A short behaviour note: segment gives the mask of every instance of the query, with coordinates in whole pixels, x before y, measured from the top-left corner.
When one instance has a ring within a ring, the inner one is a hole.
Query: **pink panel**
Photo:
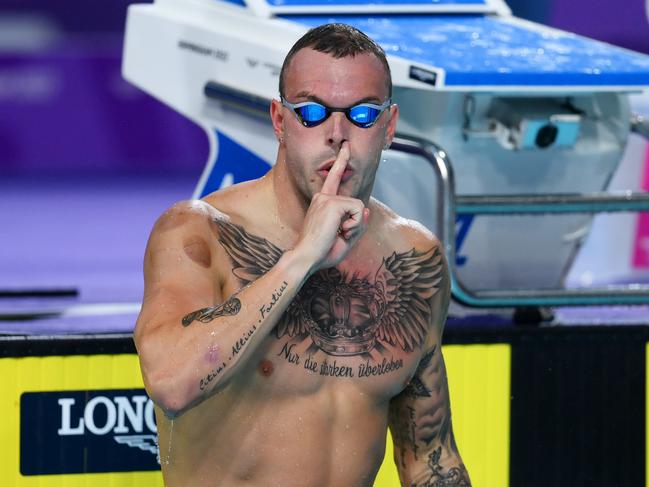
[[[638,215],[636,231],[636,237],[634,242],[633,259],[632,264],[635,269],[645,269],[649,268],[649,213],[642,213]],[[642,190],[649,192],[649,144],[645,152],[645,160],[642,185]]]

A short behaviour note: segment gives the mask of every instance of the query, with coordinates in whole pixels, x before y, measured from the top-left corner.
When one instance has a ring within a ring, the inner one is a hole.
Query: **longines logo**
[[[96,396],[86,403],[82,417],[72,418],[72,409],[76,402],[75,397],[66,397],[58,399],[58,403],[61,409],[60,427],[58,431],[59,436],[82,435],[87,431],[92,434],[100,436],[110,434],[117,443],[139,448],[157,455],[156,428],[153,406],[153,402],[144,394],[143,395],[117,396],[110,398],[106,396]],[[94,412],[99,408],[106,411],[100,411],[103,421],[98,423]],[[145,427],[152,434],[141,434]],[[127,435],[132,432],[139,434]]]
[[[77,391],[35,393],[24,393],[21,398],[21,472],[25,475],[156,470],[159,466],[157,456],[157,433],[153,404],[142,388],[125,390]]]

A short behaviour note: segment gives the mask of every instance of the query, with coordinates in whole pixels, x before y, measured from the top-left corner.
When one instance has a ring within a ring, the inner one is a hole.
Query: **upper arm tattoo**
[[[215,223],[219,229],[219,241],[228,254],[234,265],[232,272],[245,284],[252,282],[273,267],[282,255],[283,251],[265,239],[249,234],[240,226],[228,223],[217,219]],[[241,308],[241,302],[235,295],[221,304],[213,307],[207,307],[189,313],[182,318],[182,326],[187,327],[194,321],[199,321],[203,323],[207,323],[221,316],[232,316],[238,314]]]
[[[420,474],[424,479],[412,484],[413,487],[443,486],[460,487],[470,487],[470,481],[464,465],[460,464],[450,467],[444,466],[443,457],[451,457],[453,462],[460,457],[452,432],[451,416],[445,372],[441,350],[436,345],[423,355],[416,372],[409,384],[392,402],[390,410],[390,417],[398,460],[402,469],[406,466],[406,456],[411,455],[415,461],[426,461],[426,470]],[[422,452],[427,452],[427,458],[423,457]]]
[[[207,323],[220,316],[232,316],[238,314],[241,308],[241,302],[237,297],[233,296],[221,304],[214,307],[208,307],[189,313],[182,318],[182,325],[185,327],[189,326],[193,321],[199,321],[203,323]]]
[[[431,392],[423,381],[421,375],[423,372],[429,365],[434,355],[438,345],[434,345],[430,351],[425,352],[419,363],[415,374],[402,393],[407,396],[414,397],[431,397]]]

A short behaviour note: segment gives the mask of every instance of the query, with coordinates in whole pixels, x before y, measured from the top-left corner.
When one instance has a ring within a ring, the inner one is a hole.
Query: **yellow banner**
[[[6,487],[51,486],[72,487],[163,486],[160,472],[98,473],[92,474],[22,475],[20,471],[20,412],[21,394],[30,392],[91,391],[113,389],[134,389],[143,387],[137,356],[132,354],[117,355],[99,355],[10,358],[0,359],[0,376],[5,384],[0,399],[0,413],[4,419],[0,424],[0,484]],[[509,463],[510,346],[501,344],[491,345],[456,345],[443,347],[449,379],[455,436],[464,461],[471,476],[473,486],[508,486]],[[375,483],[375,487],[396,487],[400,485],[393,459],[392,441],[388,436],[385,459]],[[52,456],[60,453],[52,450]]]

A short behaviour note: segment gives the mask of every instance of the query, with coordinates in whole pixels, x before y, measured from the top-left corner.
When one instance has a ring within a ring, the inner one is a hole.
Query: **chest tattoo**
[[[394,252],[385,258],[373,275],[350,274],[335,268],[322,269],[307,280],[274,330],[277,339],[286,336],[300,340],[310,340],[314,346],[332,356],[350,356],[366,354],[375,349],[382,352],[387,344],[410,353],[423,344],[432,314],[431,299],[438,291],[442,277],[442,258],[438,247],[434,246],[426,251],[410,250],[402,253]],[[249,233],[241,226],[217,220],[220,233],[219,241],[229,256],[233,266],[233,273],[245,286],[273,268],[284,251],[263,238]]]

